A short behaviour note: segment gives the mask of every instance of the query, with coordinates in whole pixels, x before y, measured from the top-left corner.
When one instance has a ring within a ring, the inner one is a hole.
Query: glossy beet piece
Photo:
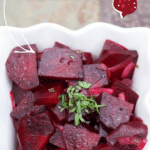
[[[142,139],[135,137],[119,137],[121,138],[117,138],[117,143],[116,141],[115,147],[122,150],[135,150],[133,149],[138,148],[143,141]]]
[[[100,116],[100,119],[105,126],[111,129],[114,129],[120,125],[121,123],[128,122],[132,113],[133,108],[133,104],[130,103],[117,98],[113,96],[106,93],[102,93],[101,99],[101,103],[102,105],[106,105],[106,107],[102,107],[100,108],[100,112],[101,112],[99,116]]]
[[[107,40],[109,39],[105,40],[104,47],[103,45],[103,50],[107,50],[114,49],[123,50],[121,49],[125,50],[129,50],[127,48],[111,40]]]
[[[99,135],[95,133],[90,132],[86,130],[78,128],[72,125],[66,124],[65,123],[63,134],[64,139],[66,144],[66,148],[69,150],[92,150],[92,147],[97,145],[100,139],[100,135]]]
[[[89,52],[82,52],[82,57],[83,55],[82,60],[82,61],[84,65],[87,64],[93,64],[93,58],[91,53]]]
[[[144,124],[137,121],[134,121],[130,122],[124,123],[119,126],[106,137],[108,138],[106,138],[108,143],[112,145],[114,145],[119,137],[139,137],[141,139],[145,139],[147,135],[148,131],[148,127]]]
[[[120,12],[121,17],[124,18],[126,15],[131,14],[137,9],[137,0],[132,0],[128,1],[124,0],[113,0],[113,5],[116,10]]]
[[[6,69],[9,76],[19,87],[25,90],[30,90],[38,86],[39,85],[39,81],[37,72],[37,68],[36,55],[37,48],[35,44],[31,44],[33,45],[30,45],[35,52],[36,53],[15,53],[15,51],[24,51],[19,47],[17,47],[13,49],[7,60],[6,65]],[[23,46],[23,48],[28,49],[30,48],[26,45]]]
[[[58,129],[56,129],[56,130],[50,139],[49,142],[50,143],[60,148],[65,149],[66,149],[66,147],[63,137],[62,131],[61,131]]]
[[[146,137],[145,139],[143,139],[140,141],[140,145],[136,148],[133,150],[143,150],[143,149],[145,146],[147,142],[147,141]]]
[[[134,116],[136,115],[131,115],[130,120],[131,121],[137,121],[141,123],[143,123],[143,120],[141,118]]]
[[[112,150],[112,148],[107,144],[100,144],[94,147],[93,148],[92,150]]]
[[[70,49],[66,48],[59,48],[55,47],[53,48],[45,49],[43,52],[43,54],[40,62],[40,66],[38,71],[38,75],[40,76],[47,77],[55,79],[83,79],[82,59],[82,55],[75,52]]]
[[[34,93],[34,99],[36,99],[36,100],[35,104],[38,105],[45,105],[49,106],[47,105],[57,104],[59,101],[59,94],[61,94],[63,89],[62,88],[62,84],[64,83],[60,82],[56,82],[52,83],[46,86],[41,89],[40,89],[35,92]]]
[[[127,78],[133,79],[132,78],[134,72],[134,68],[135,70],[136,64],[133,62],[132,62],[128,64],[124,69],[121,76],[122,79]]]
[[[128,78],[121,80],[122,83],[128,87],[131,88],[132,84],[132,80]]]
[[[11,116],[17,119],[21,119],[22,118],[26,115],[32,110],[34,109],[34,97],[33,93],[29,91],[26,95],[19,103],[11,113]]]
[[[69,49],[69,47],[61,43],[56,41],[54,47],[61,48],[65,48]]]
[[[99,64],[92,64],[88,65],[83,65],[84,75],[84,81],[92,84],[93,85],[94,84],[103,78],[107,79],[106,80],[104,84],[102,85],[107,85],[108,83],[108,81],[106,71],[104,71],[100,69],[99,68]]]
[[[13,83],[12,93],[14,94],[15,105],[16,107],[19,103],[25,96],[28,92],[28,90],[25,90],[21,88],[14,82]]]
[[[99,126],[99,133],[101,137],[105,137],[109,134],[105,131],[105,129],[102,125],[101,123]]]
[[[114,82],[112,86],[112,87],[114,90],[114,94],[115,96],[119,94],[120,92],[124,92],[126,98],[126,102],[127,101],[135,105],[136,105],[136,103],[139,97],[140,96],[131,89],[120,81],[118,80]],[[134,107],[135,109],[135,106]]]
[[[46,145],[50,137],[54,131],[54,129],[51,122],[50,117],[48,112],[46,112],[33,116],[28,115],[21,119],[20,125],[18,131],[18,136],[22,150],[43,150],[43,149]]]
[[[52,107],[50,107],[50,109],[51,115],[52,115],[54,120],[59,123],[63,121],[64,121],[66,116],[65,115],[65,111],[60,112],[61,109],[58,107],[61,107],[61,102],[59,102],[56,106]]]
[[[126,93],[122,92],[118,94],[118,98],[124,100],[122,101],[126,101],[125,94]]]

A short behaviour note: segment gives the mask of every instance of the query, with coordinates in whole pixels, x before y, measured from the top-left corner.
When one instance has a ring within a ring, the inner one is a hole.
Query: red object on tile
[[[137,9],[137,0],[113,0],[113,6],[116,11],[120,12],[121,17],[124,18],[126,15],[131,14]]]

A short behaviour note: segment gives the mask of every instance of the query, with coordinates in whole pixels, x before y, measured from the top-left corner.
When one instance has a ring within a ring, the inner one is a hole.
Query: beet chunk
[[[109,144],[114,145],[119,137],[139,137],[141,139],[145,139],[147,135],[148,131],[148,127],[144,124],[137,121],[134,121],[130,122],[124,123],[119,126],[106,137],[106,141],[107,140]]]
[[[117,138],[117,141],[114,147],[115,147],[122,150],[135,150],[135,148],[138,148],[141,144],[143,141],[142,139],[135,137],[119,137],[121,138]]]
[[[35,44],[31,44],[33,45],[30,45],[35,52],[36,53],[15,53],[15,51],[24,51],[19,47],[17,47],[13,49],[7,60],[6,65],[7,72],[11,79],[20,87],[25,90],[30,90],[38,86],[39,85],[39,81],[37,71],[37,67],[36,56],[37,48]],[[28,49],[30,48],[26,45],[24,45],[23,48]]]
[[[83,64],[93,64],[93,58],[91,53],[87,52],[82,52],[82,56],[83,56],[82,60]]]
[[[100,139],[100,135],[99,135],[95,133],[90,132],[86,130],[78,128],[72,125],[66,124],[65,124],[63,133],[64,141],[65,141],[67,150],[92,150],[92,147],[97,145]]]
[[[135,106],[137,101],[139,97],[140,96],[131,89],[120,81],[118,80],[114,82],[112,86],[112,87],[114,90],[114,96],[117,96],[119,93],[124,92],[126,98],[126,102],[127,101],[134,104],[134,108],[135,110]]]
[[[40,62],[40,66],[38,71],[38,75],[45,77],[60,79],[83,79],[82,59],[82,55],[80,54],[78,54],[70,49],[66,48],[61,48],[56,47],[52,48],[46,49],[43,51],[43,54]]]
[[[50,117],[48,112],[46,110],[46,112],[36,115],[32,116],[28,115],[21,119],[20,125],[18,131],[18,136],[22,150],[43,150],[43,149],[46,145],[50,137],[54,131],[54,129],[51,122]]]
[[[111,129],[114,129],[122,123],[127,122],[128,122],[132,113],[133,108],[133,104],[130,103],[117,98],[118,97],[115,97],[106,93],[102,93],[101,99],[101,103],[102,105],[106,105],[106,107],[101,107],[100,110],[101,114],[100,112],[100,119],[105,126]]]
[[[94,149],[91,150],[112,150],[112,148],[107,144],[102,144],[98,145],[92,148]]]
[[[56,129],[56,130],[50,139],[49,142],[50,143],[60,148],[65,149],[66,149],[66,147],[63,137],[62,131],[61,131],[58,129]]]
[[[13,82],[13,86],[12,91],[13,92],[15,101],[15,102],[16,107],[19,103],[25,96],[28,92],[28,90],[21,89],[15,82]]]
[[[50,107],[50,109],[51,115],[52,115],[54,120],[59,123],[63,121],[64,120],[66,116],[65,115],[65,111],[60,112],[60,110],[59,105],[61,108],[61,102],[59,102],[56,106],[52,107]]]
[[[56,41],[54,47],[61,48],[68,48],[69,50],[69,47],[61,43]]]
[[[132,80],[128,78],[124,78],[126,79],[121,80],[121,82],[130,88],[131,88],[132,82]]]
[[[11,116],[17,119],[21,119],[22,118],[32,110],[34,109],[34,96],[32,92],[30,90],[26,95],[15,108],[11,113]]]
[[[104,44],[103,49],[104,50],[116,49],[121,50],[119,49],[128,50],[127,48],[113,41],[107,39]]]
[[[83,65],[84,75],[84,81],[89,83],[94,84],[103,78],[107,79],[106,80],[104,84],[102,85],[107,85],[108,83],[108,81],[106,71],[104,71],[100,69],[99,68],[99,64],[91,64],[89,65]]]
[[[52,83],[46,86],[41,89],[40,89],[35,92],[34,93],[34,99],[36,99],[36,100],[35,104],[38,105],[45,105],[49,106],[47,105],[57,104],[59,101],[59,96],[58,98],[59,94],[63,93],[62,92],[62,84],[64,83],[60,82],[55,82],[53,83]]]

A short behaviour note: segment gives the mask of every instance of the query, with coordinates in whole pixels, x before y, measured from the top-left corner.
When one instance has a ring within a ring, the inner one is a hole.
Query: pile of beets
[[[147,127],[140,118],[137,118],[134,114],[135,107],[139,96],[131,89],[132,83],[132,77],[135,69],[139,69],[136,63],[138,58],[138,54],[136,50],[130,50],[110,40],[106,40],[101,53],[96,61],[93,61],[92,54],[88,52],[75,51],[60,43],[56,42],[53,48],[48,48],[39,53],[36,44],[30,44],[35,53],[19,53],[15,51],[24,51],[19,47],[14,48],[7,59],[6,66],[7,73],[13,82],[13,85],[11,93],[13,109],[10,115],[11,115],[17,134],[18,141],[17,146],[17,150],[142,150],[147,141],[146,139],[148,131]],[[67,88],[72,85],[76,86],[79,80],[87,82],[92,84],[89,90],[81,89],[79,92],[89,97],[91,93],[97,103],[106,106],[100,108],[100,114],[90,111],[90,114],[83,112],[83,117],[86,121],[78,126],[74,126],[74,113],[70,113],[67,109],[61,112],[59,106],[61,107],[61,103],[59,100],[59,95],[65,93]],[[25,50],[30,48],[26,45],[24,45]]]

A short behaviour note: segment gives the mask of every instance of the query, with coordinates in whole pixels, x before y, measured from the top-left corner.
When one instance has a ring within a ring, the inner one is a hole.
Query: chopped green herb
[[[70,55],[70,58],[73,59],[75,57],[72,55]]]
[[[33,86],[35,84],[33,81]]]
[[[55,92],[55,90],[56,89],[52,88],[47,90],[50,92]],[[56,94],[57,93],[55,93],[55,94]]]
[[[106,77],[104,76],[106,75],[102,75],[102,78]]]
[[[27,78],[23,78],[24,82],[26,79]]]
[[[60,109],[61,112],[66,109],[70,109],[70,113],[76,112],[75,113],[75,119],[74,117],[75,124],[77,127],[80,123],[81,122],[85,122],[85,121],[82,116],[82,111],[89,113],[90,110],[94,111],[92,112],[97,111],[99,113],[100,113],[99,110],[100,107],[104,107],[106,105],[98,105],[96,101],[95,102],[93,95],[92,97],[92,94],[90,98],[87,98],[84,94],[80,93],[79,92],[81,88],[88,89],[91,85],[91,84],[86,82],[80,81],[78,81],[78,85],[75,87],[72,86],[68,87],[67,92],[66,94],[59,95],[59,98],[61,102],[62,107],[60,107],[61,111]]]
[[[76,50],[75,52],[79,54],[83,53],[81,52]]]
[[[26,100],[24,103],[25,104],[27,104]]]
[[[83,88],[87,89],[90,88],[90,86],[93,84],[82,81],[78,81],[78,85]]]
[[[136,65],[136,68],[139,68],[139,65]]]
[[[139,143],[138,139],[137,141],[136,139],[135,142]]]

